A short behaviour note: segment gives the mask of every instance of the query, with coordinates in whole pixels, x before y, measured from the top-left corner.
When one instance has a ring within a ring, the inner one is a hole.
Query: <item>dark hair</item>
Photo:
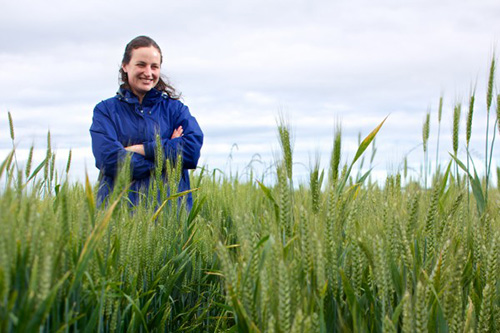
[[[160,55],[160,60],[162,64],[163,58],[162,53],[160,48],[156,42],[152,38],[145,36],[138,36],[130,41],[126,46],[122,61],[122,65],[119,71],[120,77],[120,88],[130,89],[127,73],[124,72],[122,66],[128,64],[132,57],[132,51],[139,48],[145,47],[149,47],[153,46],[159,51]],[[163,75],[161,75],[155,89],[165,92],[170,98],[175,99],[179,99],[180,95],[173,86],[169,83],[168,79]]]

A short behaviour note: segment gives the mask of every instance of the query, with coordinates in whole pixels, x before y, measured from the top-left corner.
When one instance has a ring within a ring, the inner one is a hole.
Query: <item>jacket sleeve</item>
[[[94,111],[93,120],[90,131],[92,142],[92,148],[96,163],[96,167],[101,170],[104,174],[111,177],[115,177],[120,163],[126,156],[128,152],[125,150],[123,145],[118,141],[118,137],[112,120],[104,105],[101,103],[95,107]],[[154,163],[138,153],[132,153],[131,160],[131,173],[133,179],[142,179],[150,176],[151,171],[154,167]]]
[[[174,117],[174,130],[180,126],[183,126],[183,136],[174,139],[164,138],[161,141],[166,157],[173,159],[180,153],[182,154],[182,158],[183,168],[188,169],[195,169],[199,160],[201,148],[203,143],[203,133],[195,118],[190,113],[188,107],[180,103],[180,106]],[[145,157],[150,160],[154,160],[156,149],[156,142],[154,141],[144,142],[145,153]]]

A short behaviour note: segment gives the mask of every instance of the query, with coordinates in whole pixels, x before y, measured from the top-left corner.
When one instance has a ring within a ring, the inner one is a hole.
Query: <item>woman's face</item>
[[[152,46],[148,47],[143,47],[132,50],[132,54],[130,62],[121,66],[125,73],[127,73],[129,86],[134,94],[138,97],[141,102],[146,93],[156,86],[160,78],[161,58],[159,50]]]

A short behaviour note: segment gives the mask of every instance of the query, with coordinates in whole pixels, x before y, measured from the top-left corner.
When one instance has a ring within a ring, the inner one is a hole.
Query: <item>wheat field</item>
[[[0,196],[0,331],[8,332],[345,332],[492,332],[500,330],[500,194],[498,184],[492,184],[491,167],[494,142],[486,132],[485,161],[474,161],[468,156],[457,156],[460,141],[468,149],[476,93],[472,93],[465,109],[466,140],[458,138],[462,106],[458,104],[454,107],[453,142],[448,164],[433,172],[424,168],[425,177],[415,181],[404,171],[388,176],[383,184],[372,183],[367,172],[354,175],[353,170],[383,126],[383,121],[361,142],[352,161],[342,160],[342,134],[340,125],[335,132],[329,168],[323,171],[318,162],[311,165],[309,183],[294,184],[293,165],[292,129],[283,120],[277,125],[282,154],[274,160],[273,184],[266,184],[253,173],[247,181],[203,167],[190,174],[194,201],[193,209],[187,213],[182,198],[187,193],[175,193],[180,165],[158,163],[149,193],[135,208],[126,200],[131,171],[126,162],[119,174],[115,189],[105,206],[96,206],[96,187],[87,178],[84,183],[67,181],[71,165],[71,152],[65,170],[56,170],[49,132],[45,160],[32,166],[33,148],[25,165],[19,166],[14,148],[0,166],[1,189]],[[486,112],[496,120],[486,128],[499,132],[500,95],[494,98],[495,60],[491,64]],[[428,165],[429,116],[422,127],[424,166]],[[486,163],[486,174],[478,177],[473,163]],[[9,113],[11,140],[15,140],[14,125]],[[164,172],[169,175],[167,183],[161,180]],[[442,98],[438,116],[441,123]]]

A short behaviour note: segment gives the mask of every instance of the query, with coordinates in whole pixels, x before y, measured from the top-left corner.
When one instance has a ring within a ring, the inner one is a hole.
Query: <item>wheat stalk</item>
[[[8,110],[8,118],[10,134],[10,139],[11,137],[12,142],[14,142],[15,136],[14,127],[11,113]]]
[[[341,159],[341,150],[342,136],[342,132],[341,127],[339,123],[337,123],[334,135],[334,143],[331,156],[330,163],[330,181],[333,186],[337,183],[339,175],[339,167]]]
[[[453,125],[452,130],[453,136],[452,134],[453,149],[455,156],[457,156],[459,143],[459,128],[461,113],[461,104],[459,103],[454,107],[453,120]]]
[[[423,148],[424,154],[424,184],[427,188],[428,164],[428,142],[430,134],[430,112],[428,111],[425,118],[422,129]]]

